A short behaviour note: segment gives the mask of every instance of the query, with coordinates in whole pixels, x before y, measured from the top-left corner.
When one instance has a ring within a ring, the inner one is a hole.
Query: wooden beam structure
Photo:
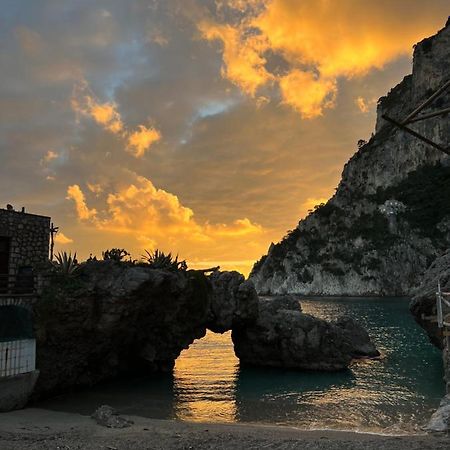
[[[410,113],[405,119],[401,120],[394,119],[386,114],[381,117],[393,125],[431,146],[449,155],[450,155],[450,147],[447,143],[443,145],[435,142],[407,126],[406,125],[420,121],[436,117],[443,117],[447,118],[448,114],[450,114],[450,106],[441,110],[427,113],[420,115],[418,114],[450,88],[450,79],[443,84],[440,88],[429,97]]]

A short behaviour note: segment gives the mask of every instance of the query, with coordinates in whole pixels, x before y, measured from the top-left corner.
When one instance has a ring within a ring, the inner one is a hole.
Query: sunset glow
[[[357,140],[370,138],[376,119],[376,101],[411,71],[412,45],[442,28],[448,17],[448,2],[409,0],[368,2],[356,0],[159,0],[55,2],[45,0],[33,2],[6,2],[0,19],[1,49],[1,175],[2,208],[8,203],[31,212],[49,216],[60,229],[56,239],[56,250],[76,251],[80,260],[111,247],[125,248],[137,259],[147,250],[161,249],[178,255],[194,268],[220,266],[248,274],[253,263],[315,206],[332,196],[344,163],[355,152]]]

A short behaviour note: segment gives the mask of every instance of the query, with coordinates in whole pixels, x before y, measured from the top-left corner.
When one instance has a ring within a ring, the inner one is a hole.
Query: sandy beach
[[[123,429],[110,429],[97,425],[91,417],[33,408],[29,408],[24,410],[0,414],[0,450],[41,450],[45,449],[60,450],[112,450],[189,449],[306,449],[310,450],[319,449],[394,449],[398,450],[431,449],[436,450],[449,448],[450,438],[443,436],[415,435],[403,436],[386,436],[349,432],[325,431],[306,431],[288,427],[255,425],[196,423],[129,417],[134,422],[133,426]]]

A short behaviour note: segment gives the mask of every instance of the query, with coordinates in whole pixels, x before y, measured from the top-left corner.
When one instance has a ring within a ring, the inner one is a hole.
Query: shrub
[[[155,269],[178,270],[187,271],[187,264],[185,260],[179,261],[178,258],[178,254],[174,259],[171,253],[166,254],[157,249],[153,252],[145,250],[146,255],[142,255],[142,259],[152,268]]]
[[[55,255],[55,259],[52,263],[58,273],[65,275],[72,275],[76,272],[79,267],[76,257],[76,252],[72,257],[71,253],[64,252],[60,252]]]
[[[122,262],[125,257],[130,256],[130,255],[131,254],[124,249],[115,248],[111,248],[113,249],[108,249],[103,252],[102,251],[103,260],[107,261],[108,260],[116,261],[117,262]]]

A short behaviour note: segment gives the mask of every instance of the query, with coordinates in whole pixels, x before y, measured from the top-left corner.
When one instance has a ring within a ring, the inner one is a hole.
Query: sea
[[[36,406],[53,410],[75,412],[89,416],[99,405],[108,404],[117,409],[119,413],[161,419],[203,422],[253,423],[290,426],[305,429],[328,429],[390,434],[420,433],[445,393],[441,353],[429,341],[423,330],[417,325],[408,310],[409,298],[335,298],[299,298],[303,311],[327,319],[334,319],[343,314],[352,316],[366,328],[382,355],[379,359],[354,361],[348,370],[334,373],[310,372],[281,369],[241,367],[234,353],[230,332],[222,334],[207,333],[205,337],[193,343],[177,360],[173,373],[143,376],[106,383],[83,391],[47,400]]]

